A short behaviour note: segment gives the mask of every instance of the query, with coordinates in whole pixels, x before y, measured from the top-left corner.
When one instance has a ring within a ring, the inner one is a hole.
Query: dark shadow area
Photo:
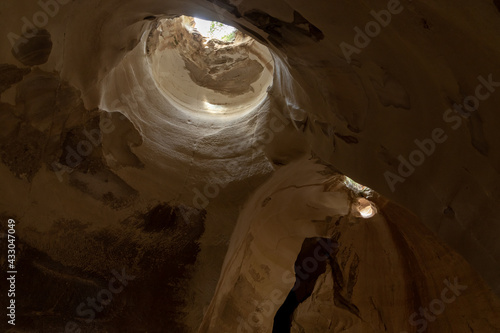
[[[296,279],[294,286],[290,292],[282,305],[278,310],[274,318],[273,333],[286,333],[290,332],[294,312],[296,308],[312,294],[318,277],[325,273],[328,260],[335,256],[337,252],[338,244],[331,239],[314,237],[316,238],[306,238],[303,243],[301,249],[294,266]]]

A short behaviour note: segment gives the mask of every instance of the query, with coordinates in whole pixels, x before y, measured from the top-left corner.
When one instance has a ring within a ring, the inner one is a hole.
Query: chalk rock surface
[[[0,184],[1,268],[9,271],[8,221],[15,220],[15,327],[3,315],[1,332],[171,332],[175,333],[296,332],[500,332],[500,130],[500,39],[500,1],[352,0],[348,1],[176,0],[22,0],[0,2]],[[230,39],[220,40],[203,36],[192,17],[225,23],[237,29]],[[8,280],[1,281],[1,305],[5,310],[10,301]]]

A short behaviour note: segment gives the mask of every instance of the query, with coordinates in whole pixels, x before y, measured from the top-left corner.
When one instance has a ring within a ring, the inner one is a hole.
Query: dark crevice
[[[294,21],[289,23],[279,20],[279,19],[257,9],[253,9],[243,13],[243,18],[255,26],[269,34],[269,41],[276,46],[279,47],[285,44],[293,45],[298,43],[297,36],[303,36],[315,42],[319,42],[320,40],[324,39],[324,35],[321,30],[312,24],[299,13],[294,11]]]
[[[228,12],[237,18],[241,18],[241,15],[238,9],[238,7],[232,4],[227,0],[207,0],[207,1],[220,8]]]
[[[355,144],[359,143],[358,139],[356,137],[347,135],[343,135],[338,133],[335,133],[335,137],[336,136],[341,139],[348,144]]]
[[[493,2],[496,7],[500,13],[500,0],[494,0]]]
[[[274,318],[273,333],[281,333],[290,332],[294,312],[298,305],[310,297],[314,289],[317,280],[326,270],[327,261],[335,257],[338,246],[332,239],[322,238],[314,238],[306,238],[303,243],[299,254],[295,263],[295,272],[296,280],[294,286],[290,292],[282,305],[278,310]]]
[[[171,205],[167,203],[162,203],[153,208],[143,216],[144,221],[143,230],[146,232],[160,232],[177,228],[184,225],[188,225],[193,222],[197,225],[203,224],[206,212],[203,210],[201,211],[192,207],[189,207],[181,205]]]

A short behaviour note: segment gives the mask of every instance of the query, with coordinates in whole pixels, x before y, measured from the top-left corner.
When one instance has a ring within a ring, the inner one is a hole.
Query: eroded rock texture
[[[474,2],[406,0],[328,1],[189,0],[23,1],[0,3],[0,181],[1,267],[8,272],[8,220],[15,220],[16,252],[16,326],[4,314],[0,329],[9,332],[260,332],[352,332],[500,332],[500,225],[497,212],[500,205],[500,125],[499,1],[488,0]],[[193,16],[236,26],[234,42],[204,38],[194,24]],[[9,284],[4,276],[1,285],[1,308],[10,305]]]

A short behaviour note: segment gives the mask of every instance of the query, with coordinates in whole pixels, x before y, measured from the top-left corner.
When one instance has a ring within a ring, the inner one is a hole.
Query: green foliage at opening
[[[234,41],[236,36],[235,31],[231,32],[230,34],[226,35],[221,38],[223,41],[230,42]]]
[[[222,23],[214,21],[212,21],[209,30],[209,35],[211,38],[215,38],[214,35],[218,32],[222,31],[224,29],[225,25]],[[235,40],[235,35],[236,29],[231,32],[221,37],[220,40],[227,42],[231,42]]]
[[[367,187],[356,182],[350,178],[346,176],[345,175],[344,184],[355,193],[362,196],[369,197],[373,195],[373,190]]]

